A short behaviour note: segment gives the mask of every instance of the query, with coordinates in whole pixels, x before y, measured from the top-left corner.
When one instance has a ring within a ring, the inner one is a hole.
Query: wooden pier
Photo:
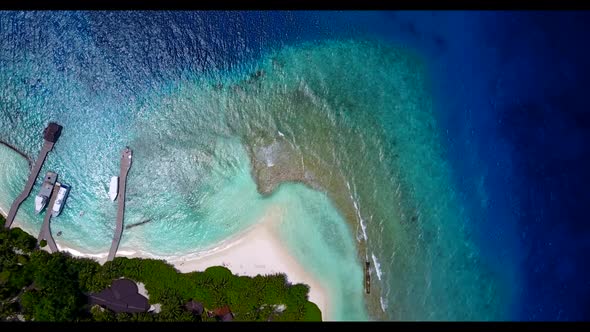
[[[56,244],[51,233],[50,226],[50,221],[52,217],[52,213],[54,204],[57,199],[58,193],[61,187],[59,182],[56,182],[53,188],[50,201],[46,209],[44,221],[38,238],[39,245],[42,240],[46,240],[50,248],[52,253],[59,251]]]
[[[34,164],[24,189],[11,205],[9,212],[6,218],[5,227],[10,228],[21,204],[26,200],[30,194],[40,171],[48,154],[52,149],[61,134],[62,127],[55,123],[49,123],[48,127],[45,128],[44,133],[44,143],[40,153]]]
[[[125,206],[125,199],[126,181],[127,175],[131,166],[132,158],[132,152],[127,146],[122,152],[121,158],[120,171],[118,193],[118,204],[117,219],[114,237],[112,243],[108,256],[107,261],[112,261],[114,258],[118,248],[120,241],[123,229],[124,214]]]

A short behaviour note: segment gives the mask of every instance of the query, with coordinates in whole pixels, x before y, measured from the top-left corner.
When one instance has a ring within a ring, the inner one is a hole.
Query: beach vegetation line
[[[0,230],[0,320],[51,321],[147,321],[151,322],[164,321],[216,321],[207,312],[229,305],[236,321],[321,321],[321,313],[318,306],[308,300],[309,288],[306,284],[289,284],[285,274],[279,274],[251,277],[234,275],[227,268],[219,266],[211,267],[201,272],[181,273],[163,260],[118,257],[102,265],[90,258],[78,258],[62,252],[52,253],[39,249],[35,238],[18,228],[4,229]],[[151,311],[139,313],[116,313],[96,305],[91,307],[88,303],[88,295],[105,289],[115,280],[123,277],[143,283],[148,294],[150,305],[160,304],[159,312]],[[192,300],[202,303],[205,309],[203,315],[196,315],[184,306]]]

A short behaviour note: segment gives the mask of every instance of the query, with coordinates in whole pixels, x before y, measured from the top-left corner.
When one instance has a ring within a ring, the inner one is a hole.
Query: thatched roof
[[[218,321],[232,321],[234,317],[228,305],[221,307],[213,310],[213,314]]]
[[[51,142],[55,143],[58,139],[61,134],[62,126],[61,126],[56,123],[52,122],[48,124],[48,125],[44,130],[44,139]]]
[[[202,303],[192,300],[185,305],[185,307],[186,309],[191,312],[195,314],[200,315],[203,313],[204,309],[204,307]]]
[[[138,287],[134,282],[128,279],[114,280],[111,287],[107,288],[100,292],[89,296],[89,300],[90,304],[97,304],[108,308],[116,312],[126,312],[130,313],[137,312],[146,312],[149,310],[150,306],[147,298],[138,293]]]

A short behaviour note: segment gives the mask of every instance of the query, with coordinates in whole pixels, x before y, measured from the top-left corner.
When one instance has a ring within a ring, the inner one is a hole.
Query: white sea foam
[[[108,252],[96,254],[86,253],[79,251],[70,247],[66,247],[61,245],[56,241],[56,245],[57,245],[59,251],[67,252],[74,256],[80,257],[95,258],[99,260],[106,258],[108,256]]]
[[[356,216],[358,220],[360,225],[361,225],[361,229],[363,233],[363,240],[364,238],[366,242],[368,238],[367,235],[367,225],[365,225],[365,221],[364,221],[357,203],[355,199],[353,199],[352,204],[353,202],[354,209],[356,212]]]
[[[380,266],[381,266],[376,257],[373,252],[372,254],[371,254],[375,269],[378,279],[381,280],[382,278],[382,272],[380,268]]]
[[[346,185],[350,193],[350,195],[349,196],[353,204],[355,211],[357,219],[361,228],[362,236],[365,242],[366,240],[367,242],[368,238],[366,231],[366,224],[363,218],[358,205],[357,200],[355,197],[355,190],[351,189],[351,187],[349,181],[346,181]],[[357,235],[357,240],[361,240],[358,237]]]
[[[225,240],[215,246],[212,246],[205,249],[192,252],[185,255],[157,255],[148,251],[140,250],[133,250],[123,247],[117,251],[117,256],[136,257],[141,257],[154,259],[171,261],[183,259],[189,260],[191,259],[204,258],[208,256],[213,255],[220,251],[228,249],[240,243],[240,240],[235,240],[244,233],[240,233]],[[59,250],[68,252],[73,255],[79,257],[95,258],[100,261],[108,256],[108,252],[94,253],[83,252],[68,246],[63,246],[58,243],[56,243]]]
[[[385,312],[388,307],[388,300],[382,296],[380,298],[380,303],[382,311]]]
[[[363,218],[359,218],[359,223],[361,227],[363,238],[366,242],[368,239],[368,237],[366,232],[366,228],[367,228]]]

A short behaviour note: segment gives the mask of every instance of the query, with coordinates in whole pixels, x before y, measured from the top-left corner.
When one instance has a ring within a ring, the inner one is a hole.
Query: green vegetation
[[[277,321],[321,321],[321,312],[315,304],[308,301],[309,287],[303,284],[289,285],[284,274],[250,277],[233,275],[228,269],[218,266],[209,268],[203,272],[181,273],[164,261],[149,259],[131,259],[119,257],[101,266],[95,260],[75,258],[65,253],[51,253],[36,248],[36,240],[19,228],[8,230],[3,228],[0,232],[0,320],[15,320],[18,314],[28,321],[213,321],[205,315],[197,318],[184,308],[184,304],[191,299],[201,302],[208,311],[229,304],[236,321],[265,321],[271,319]],[[87,294],[100,291],[110,285],[113,280],[122,276],[145,284],[150,304],[161,304],[160,313],[117,314],[96,306],[90,308],[87,302]]]

